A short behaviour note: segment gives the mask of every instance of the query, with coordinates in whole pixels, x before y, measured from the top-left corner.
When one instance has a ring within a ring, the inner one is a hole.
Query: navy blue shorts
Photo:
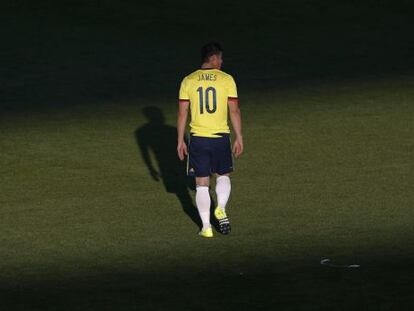
[[[230,138],[230,134],[216,134],[222,136],[216,138],[193,136],[191,136],[189,145],[188,168],[188,176],[207,177],[214,173],[221,175],[229,173],[233,171],[233,163]]]

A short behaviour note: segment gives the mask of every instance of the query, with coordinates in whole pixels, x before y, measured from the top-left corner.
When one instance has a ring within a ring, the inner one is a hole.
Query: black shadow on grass
[[[162,112],[158,107],[152,106],[146,106],[142,111],[148,122],[135,131],[135,137],[143,159],[153,180],[157,182],[162,181],[166,192],[175,194],[180,202],[185,213],[198,227],[201,227],[201,222],[189,192],[195,189],[194,179],[186,176],[186,162],[178,159],[176,152],[176,128],[165,124],[164,116]],[[155,164],[151,157],[151,152],[155,157]]]
[[[0,310],[197,310],[412,310],[413,303],[412,290],[412,281],[413,271],[410,258],[389,258],[378,261],[371,259],[360,269],[332,269],[320,266],[317,260],[313,264],[301,262],[266,261],[256,257],[255,262],[242,263],[243,273],[237,269],[224,269],[217,264],[208,269],[181,267],[166,267],[157,272],[142,272],[102,267],[93,273],[80,276],[67,276],[59,279],[55,277],[32,280],[19,277],[19,285],[12,285],[0,280]]]

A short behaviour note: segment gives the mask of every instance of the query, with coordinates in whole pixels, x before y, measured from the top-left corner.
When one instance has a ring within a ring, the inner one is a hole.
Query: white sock
[[[210,220],[210,207],[211,201],[209,191],[209,187],[207,186],[197,186],[196,189],[196,198],[195,198],[198,211],[203,224],[203,230],[204,230],[211,227]]]
[[[230,195],[231,189],[231,184],[229,176],[223,175],[224,176],[219,176],[216,181],[216,188],[215,188],[217,196],[217,202],[218,206],[224,209],[225,209],[227,203]]]

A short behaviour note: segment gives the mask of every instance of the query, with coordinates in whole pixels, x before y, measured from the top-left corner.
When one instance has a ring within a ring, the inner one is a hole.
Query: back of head
[[[218,55],[222,53],[224,51],[223,50],[220,44],[216,42],[210,42],[206,44],[201,48],[201,59],[203,63],[208,62],[210,57],[214,55]]]

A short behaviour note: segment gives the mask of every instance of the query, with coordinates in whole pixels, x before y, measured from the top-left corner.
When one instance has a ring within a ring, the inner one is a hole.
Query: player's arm
[[[238,157],[243,151],[244,147],[243,143],[241,114],[240,110],[238,100],[237,98],[229,98],[228,101],[229,112],[230,118],[233,128],[235,135],[235,140],[233,143],[233,152],[236,157]]]
[[[187,147],[187,146],[184,139],[187,120],[189,110],[189,106],[190,102],[187,100],[180,100],[179,103],[178,113],[177,120],[177,153],[180,160],[184,160],[185,156],[188,154]]]
[[[179,94],[179,103],[177,121],[177,153],[180,160],[184,160],[185,156],[188,154],[187,150],[187,146],[184,138],[187,121],[188,114],[190,102],[187,87],[187,80],[185,77],[181,83]]]

